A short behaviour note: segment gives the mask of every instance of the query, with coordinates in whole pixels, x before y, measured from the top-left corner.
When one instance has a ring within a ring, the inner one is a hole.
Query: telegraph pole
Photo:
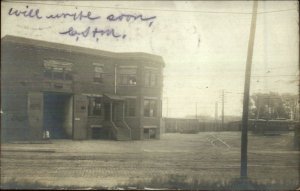
[[[215,105],[215,129],[218,130],[219,129],[218,126],[218,103],[216,100]]]
[[[251,22],[250,35],[248,45],[248,49],[246,67],[245,76],[244,91],[243,106],[242,125],[241,146],[241,159],[240,178],[245,180],[248,176],[247,162],[248,162],[247,152],[248,140],[248,121],[249,103],[250,83],[251,70],[252,62],[253,50],[255,34],[257,13],[258,1],[254,1],[253,4],[253,9]]]
[[[217,122],[218,118],[218,102],[216,100],[215,105],[215,119]]]
[[[167,101],[166,115],[166,117],[168,117],[169,103],[168,97],[166,97]]]
[[[221,126],[223,131],[224,129],[224,88],[222,91],[222,125]]]

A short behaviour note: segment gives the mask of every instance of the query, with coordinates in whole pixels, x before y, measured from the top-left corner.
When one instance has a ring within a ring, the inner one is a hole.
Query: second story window
[[[118,80],[120,85],[129,85],[133,86],[137,84],[137,68],[134,66],[123,66],[125,67],[120,67],[118,72],[119,76]]]
[[[99,64],[95,63],[93,64],[94,66],[94,82],[103,83],[103,76],[104,70],[104,66],[103,64]]]
[[[72,63],[67,62],[59,60],[44,60],[44,76],[49,79],[56,80],[71,80],[73,79],[72,74]]]
[[[158,73],[157,69],[147,69],[146,67],[145,72],[145,86],[148,87],[153,87],[157,86],[157,83]]]

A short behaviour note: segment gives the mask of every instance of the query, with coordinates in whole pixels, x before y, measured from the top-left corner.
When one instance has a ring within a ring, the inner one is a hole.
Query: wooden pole
[[[111,100],[110,103],[110,121],[113,121],[113,104]]]
[[[117,94],[117,66],[115,63],[114,70],[114,93]]]
[[[122,119],[124,122],[125,114],[125,101],[123,101],[122,106]],[[127,104],[127,106],[128,106],[128,105]]]
[[[250,83],[251,69],[252,63],[253,49],[255,36],[256,22],[257,13],[258,1],[254,1],[253,6],[252,18],[251,22],[250,35],[248,45],[248,49],[246,66],[245,77],[244,91],[243,106],[242,125],[241,146],[241,162],[240,175],[241,179],[246,179],[248,176],[247,162],[248,162],[247,154],[248,138],[248,121],[249,103]]]
[[[225,102],[224,98],[225,94],[224,96],[224,88],[222,91],[222,118],[221,131],[225,130],[224,129],[224,100]]]

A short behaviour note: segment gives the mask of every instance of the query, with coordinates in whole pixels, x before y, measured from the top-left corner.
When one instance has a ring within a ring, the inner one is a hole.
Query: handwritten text
[[[90,36],[96,40],[98,43],[99,38],[97,37],[102,36],[110,36],[114,38],[122,38],[122,39],[126,38],[126,34],[122,35],[115,32],[115,29],[112,28],[108,29],[100,29],[96,27],[92,29],[89,25],[88,27],[81,31],[77,30],[72,27],[69,27],[69,29],[65,31],[61,32],[59,32],[59,34],[64,35],[68,35],[72,37],[76,37],[76,41],[78,41],[80,37],[84,37],[85,38]]]

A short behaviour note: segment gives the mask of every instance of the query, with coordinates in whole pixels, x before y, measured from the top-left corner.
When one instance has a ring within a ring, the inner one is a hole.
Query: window
[[[126,116],[134,116],[136,115],[135,111],[136,113],[136,99],[134,98],[127,98],[125,104],[125,112]]]
[[[44,76],[49,79],[62,80],[72,80],[72,63],[67,62],[58,60],[44,60]]]
[[[155,87],[157,84],[157,70],[150,69],[146,69],[145,72],[145,86],[148,87]]]
[[[101,64],[94,63],[93,66],[94,64],[94,82],[102,83],[103,81],[104,66]]]
[[[100,116],[102,113],[102,98],[100,97],[89,97],[88,111],[88,115],[91,116]]]
[[[127,67],[123,67],[119,69],[119,84],[124,85],[136,85],[137,83],[136,76],[137,78],[137,68],[133,66],[129,66]]]
[[[152,99],[145,99],[144,102],[144,116],[147,117],[155,117],[157,114],[157,105],[156,100]]]

